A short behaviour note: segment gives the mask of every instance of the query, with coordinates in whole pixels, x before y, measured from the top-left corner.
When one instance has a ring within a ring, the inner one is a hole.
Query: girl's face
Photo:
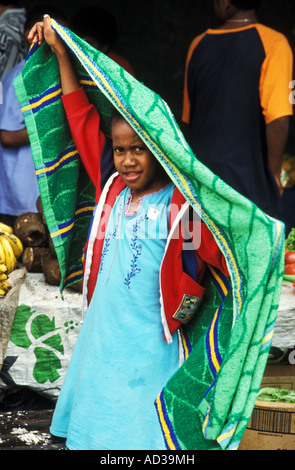
[[[112,134],[114,161],[116,169],[126,184],[131,190],[133,203],[139,198],[149,193],[159,190],[169,182],[169,178],[154,156],[127,122],[122,120],[112,122]]]

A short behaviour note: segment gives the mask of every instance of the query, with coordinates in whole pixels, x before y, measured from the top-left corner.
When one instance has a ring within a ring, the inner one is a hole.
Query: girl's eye
[[[140,146],[137,147],[134,149],[135,153],[140,153],[146,150],[145,149],[144,147],[138,147]]]
[[[130,148],[131,153],[136,155],[141,154],[141,153],[146,151],[146,148],[144,147],[139,146],[135,146]],[[120,154],[124,154],[125,153],[125,149],[120,147],[114,147],[113,150],[114,153],[118,155]]]

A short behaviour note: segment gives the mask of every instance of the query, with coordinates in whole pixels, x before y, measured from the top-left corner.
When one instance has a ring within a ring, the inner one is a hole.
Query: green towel
[[[186,142],[167,104],[155,93],[130,75],[105,55],[94,49],[72,32],[52,20],[53,27],[68,46],[77,73],[90,101],[97,107],[102,118],[103,131],[109,132],[111,111],[114,105],[140,136],[163,166],[172,180],[212,232],[227,261],[230,276],[230,281],[215,270],[208,270],[206,281],[206,293],[197,317],[179,331],[185,362],[155,399],[155,405],[168,449],[194,450],[199,449],[237,449],[253,409],[267,360],[277,312],[283,272],[284,227],[280,222],[269,217],[222,181],[198,161]],[[30,137],[34,161],[47,223],[56,249],[62,276],[61,289],[82,277],[81,252],[86,241],[94,203],[94,189],[82,165],[71,137],[61,100],[61,86],[56,58],[46,43],[39,47],[35,45],[30,51],[23,71],[16,79],[15,86]]]

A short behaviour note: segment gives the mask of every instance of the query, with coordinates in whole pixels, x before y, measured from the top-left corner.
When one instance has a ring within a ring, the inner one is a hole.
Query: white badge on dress
[[[154,208],[151,207],[149,210],[147,217],[152,220],[156,221],[158,217],[160,212]]]

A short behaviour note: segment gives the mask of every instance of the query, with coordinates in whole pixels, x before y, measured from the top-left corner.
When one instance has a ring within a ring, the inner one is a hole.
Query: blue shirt
[[[39,191],[32,156],[30,145],[27,145],[19,147],[7,148],[0,147],[0,159],[1,163],[0,182],[0,213],[16,216],[24,212],[37,212],[36,202],[39,195]],[[18,131],[25,128],[25,124],[24,120],[14,87],[13,80],[22,70],[24,65],[24,61],[22,61],[6,74],[2,81],[2,104],[0,104],[0,130],[13,131]]]

